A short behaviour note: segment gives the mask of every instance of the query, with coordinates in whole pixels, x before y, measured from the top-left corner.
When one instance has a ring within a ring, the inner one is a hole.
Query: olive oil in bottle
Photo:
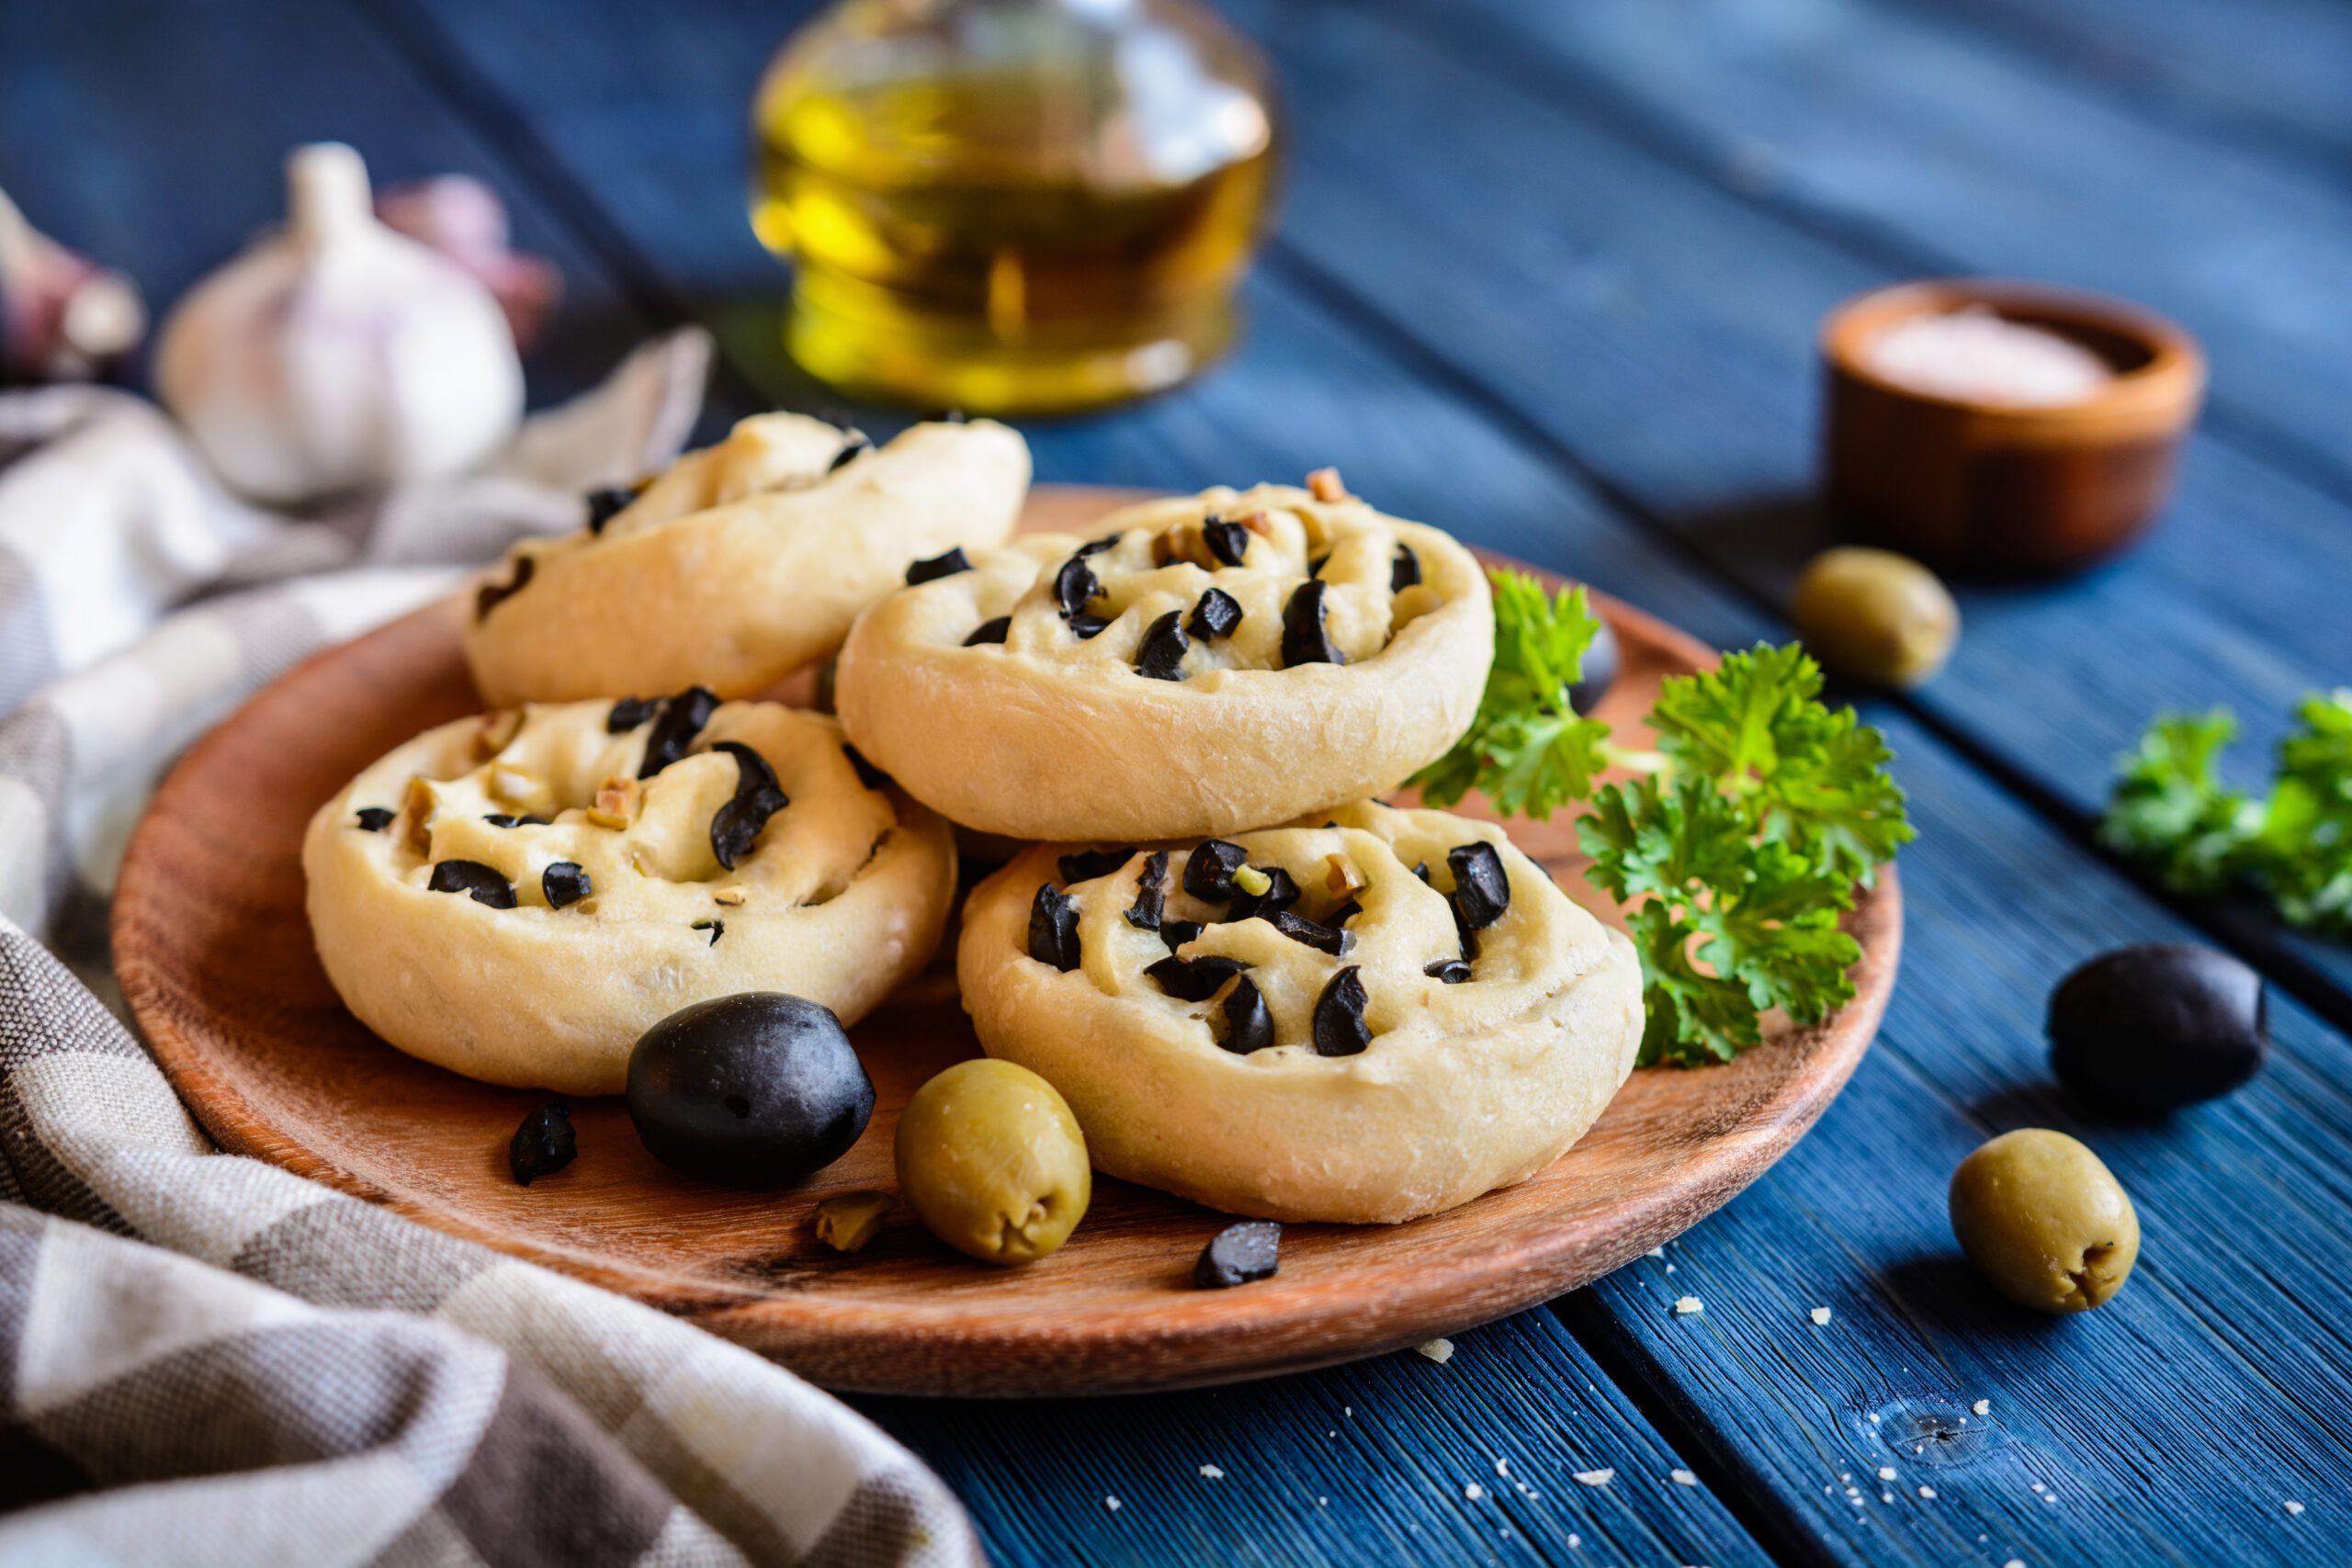
[[[1264,72],[1253,51],[1192,0],[848,0],[796,37],[771,69],[755,105],[754,228],[762,242],[797,265],[786,347],[811,374],[856,395],[994,414],[1076,409],[1159,390],[1186,379],[1225,351],[1235,332],[1234,291],[1265,223],[1276,157],[1276,129]]]

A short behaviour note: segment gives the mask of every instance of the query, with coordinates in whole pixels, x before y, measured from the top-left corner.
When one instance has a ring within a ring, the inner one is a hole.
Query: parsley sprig
[[[2308,695],[2296,708],[2296,727],[2279,742],[2270,793],[2258,797],[2225,785],[2220,761],[2236,736],[2236,719],[2227,711],[2159,716],[2126,758],[2099,831],[2105,843],[2150,865],[2169,886],[2194,895],[2245,886],[2268,898],[2290,923],[2335,935],[2352,934],[2352,689]]]
[[[1612,745],[1607,724],[1576,714],[1566,697],[1597,627],[1581,587],[1549,595],[1527,574],[1495,571],[1496,659],[1479,710],[1463,741],[1415,778],[1428,801],[1444,807],[1478,787],[1504,812],[1544,818],[1566,805],[1590,802],[1577,827],[1592,882],[1622,903],[1643,964],[1647,1010],[1642,1064],[1724,1061],[1760,1040],[1762,1014],[1777,1007],[1800,1022],[1815,1022],[1855,994],[1848,973],[1860,951],[1838,925],[1854,894],[1913,835],[1902,793],[1884,771],[1890,753],[1878,731],[1820,702],[1821,671],[1796,645],[1729,654],[1713,672],[1666,680],[1650,717],[1657,751],[1633,754]],[[1636,770],[1629,782],[1595,785],[1612,763]]]

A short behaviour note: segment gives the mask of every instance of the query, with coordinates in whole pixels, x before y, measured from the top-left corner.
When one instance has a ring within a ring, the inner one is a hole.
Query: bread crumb
[[[1306,477],[1307,488],[1317,501],[1328,503],[1345,500],[1350,497],[1336,467],[1328,467],[1312,472]]]
[[[1106,1496],[1103,1501],[1107,1510],[1114,1512],[1119,1510],[1122,1506],[1121,1500],[1115,1496]]]
[[[1928,1500],[1933,1500],[1939,1495],[1933,1486],[1920,1485],[1917,1490],[1918,1497]]]
[[[1674,1483],[1695,1488],[1699,1483],[1699,1480],[1693,1472],[1687,1469],[1676,1469],[1670,1472],[1670,1478]]]
[[[1199,1475],[1208,1479],[1222,1479],[1227,1474],[1222,1469],[1213,1464],[1204,1464],[1199,1467]]]
[[[1887,1481],[1892,1481],[1897,1478],[1897,1472],[1893,1466],[1881,1466],[1877,1472],[1880,1479]]]
[[[1661,1246],[1649,1249],[1645,1256],[1662,1259],[1665,1256],[1665,1248]]]
[[[1826,1306],[1817,1306],[1811,1309],[1809,1315],[1813,1323],[1817,1325],[1827,1325],[1832,1320],[1832,1310]]]
[[[1609,1485],[1613,1481],[1615,1471],[1614,1467],[1575,1472],[1572,1478],[1584,1485],[1595,1487]]]
[[[1463,1487],[1463,1495],[1465,1500],[1476,1502],[1483,1498],[1485,1495],[1484,1489],[1478,1483],[1469,1483]]]
[[[2304,1505],[2299,1501],[2290,1499],[2284,1501],[2283,1506],[2287,1513],[2291,1516],[2297,1516],[2304,1512]]]
[[[1979,1416],[1989,1416],[1990,1399],[1978,1399],[1972,1406],[1973,1413]]]
[[[1498,1477],[1510,1478],[1510,1471],[1507,1458],[1498,1457],[1495,1461],[1494,1469]]]
[[[2028,1568],[2022,1559],[2011,1558],[2004,1564],[2002,1568]]]
[[[1441,1365],[1449,1361],[1455,1350],[1451,1339],[1436,1338],[1414,1347],[1417,1353]]]
[[[1697,1296],[1686,1295],[1677,1299],[1673,1305],[1672,1312],[1678,1315],[1688,1315],[1703,1312],[1703,1303]]]

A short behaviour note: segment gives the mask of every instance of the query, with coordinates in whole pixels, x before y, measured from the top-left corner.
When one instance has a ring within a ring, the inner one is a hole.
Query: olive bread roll
[[[1112,513],[1096,540],[1038,535],[974,558],[969,569],[900,590],[859,618],[840,658],[835,705],[854,742],[915,795],[961,825],[1023,840],[1155,839],[1232,832],[1293,818],[1387,790],[1446,750],[1474,717],[1492,656],[1493,617],[1485,575],[1464,547],[1434,527],[1388,517],[1348,496],[1325,502],[1300,489],[1267,486],[1148,502]]]
[[[724,697],[750,696],[835,651],[858,612],[906,581],[910,561],[1002,543],[1019,517],[1030,475],[1029,453],[1018,433],[991,422],[920,423],[877,449],[862,435],[800,414],[771,413],[742,420],[720,444],[687,455],[633,498],[616,494],[593,506],[591,526],[574,536],[521,542],[477,594],[465,640],[469,660],[481,693],[493,706],[707,685]]]
[[[1436,1213],[1538,1172],[1589,1129],[1631,1071],[1643,1030],[1641,976],[1632,943],[1570,900],[1493,824],[1360,802],[1339,809],[1327,826],[1264,829],[1182,847],[1035,848],[977,887],[966,906],[957,962],[962,996],[986,1052],[1035,1070],[1069,1101],[1098,1169],[1243,1215],[1285,1221],[1392,1223]]]
[[[699,687],[668,699],[525,706],[436,727],[374,762],[311,818],[303,847],[309,915],[323,968],[351,1010],[385,1040],[409,1054],[483,1080],[586,1095],[621,1092],[632,1046],[651,1025],[688,1004],[749,991],[788,991],[854,1021],[929,959],[940,938],[956,879],[950,828],[869,774],[831,718],[767,704],[721,703]]]

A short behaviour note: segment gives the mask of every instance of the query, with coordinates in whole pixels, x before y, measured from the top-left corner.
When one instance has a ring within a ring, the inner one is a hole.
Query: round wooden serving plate
[[[770,1355],[819,1383],[853,1390],[956,1394],[1060,1394],[1214,1383],[1367,1357],[1471,1326],[1559,1295],[1663,1243],[1724,1202],[1771,1164],[1823,1111],[1868,1047],[1894,981],[1901,931],[1894,878],[1863,895],[1849,925],[1863,945],[1856,1000],[1821,1028],[1783,1031],[1728,1066],[1637,1072],[1591,1133],[1533,1179],[1437,1217],[1396,1227],[1286,1226],[1278,1276],[1232,1291],[1193,1289],[1194,1258],[1225,1220],[1204,1208],[1106,1178],[1073,1240],[1037,1266],[1004,1271],[969,1261],[934,1242],[902,1206],[863,1254],[830,1252],[810,1234],[813,1204],[832,1192],[894,1186],[890,1146],[899,1108],[920,1081],[978,1048],[956,1000],[951,953],[852,1032],[878,1089],[874,1120],[853,1151],[797,1191],[754,1195],[705,1186],[668,1171],[643,1151],[618,1100],[575,1102],[579,1160],[526,1190],[505,1172],[507,1140],[540,1094],[478,1084],[398,1054],[344,1010],[315,959],[305,917],[299,841],[311,811],[365,765],[417,731],[475,709],[450,603],[315,657],[270,685],[187,753],[161,788],[130,848],[115,904],[113,942],[123,991],[175,1086],[223,1148],[261,1157],[445,1230],[636,1297]],[[1622,729],[1637,726],[1661,678],[1707,662],[1707,649],[1650,617],[1610,603],[1624,670],[1601,711]],[[1569,889],[1598,908],[1565,818],[1511,830]],[[1047,488],[1032,498],[1027,526],[1077,529],[1125,494]]]

